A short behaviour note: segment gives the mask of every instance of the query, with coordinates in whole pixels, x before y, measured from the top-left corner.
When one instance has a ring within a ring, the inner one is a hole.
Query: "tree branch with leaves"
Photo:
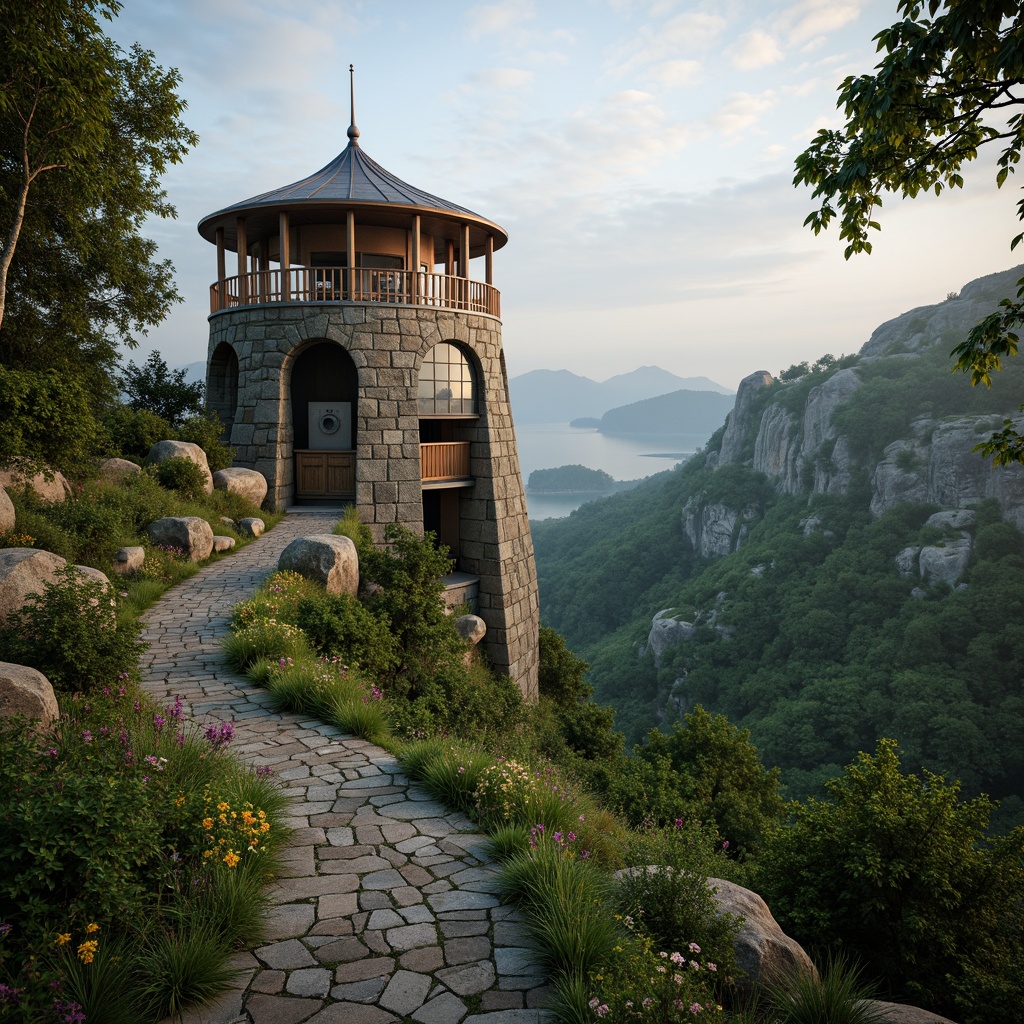
[[[1024,110],[1008,113],[1024,103],[1016,90],[1024,84],[1024,13],[1018,0],[898,0],[897,10],[903,19],[876,35],[877,49],[883,56],[873,75],[849,76],[840,86],[837,107],[843,111],[846,125],[840,130],[821,129],[809,147],[797,157],[794,185],[809,184],[819,205],[803,222],[818,234],[838,218],[847,260],[856,253],[871,253],[870,231],[881,230],[877,218],[884,192],[911,198],[923,192],[963,187],[962,166],[978,157],[983,146],[998,144],[996,183],[1000,188],[1015,170],[1024,147]],[[1005,299],[998,310],[973,329],[965,341],[953,349],[954,370],[971,374],[971,384],[991,386],[991,373],[1001,368],[1003,359],[1017,354],[1017,329],[1024,321],[1024,279],[1020,280],[1017,300]],[[1002,430],[976,449],[997,463],[1024,462],[1024,438],[1008,419]],[[1024,231],[1011,240],[1011,250],[1024,238]],[[1024,199],[1018,205],[1018,216],[1024,221]]]
[[[137,45],[126,53],[104,34],[102,22],[114,19],[122,6],[117,0],[0,0],[0,339],[0,362],[26,371],[54,368],[81,376],[97,391],[111,391],[118,344],[135,346],[134,333],[161,321],[177,297],[169,262],[156,260],[156,245],[140,233],[148,216],[172,217],[175,213],[161,185],[161,175],[199,140],[180,120],[185,103],[178,95],[179,73],[158,67],[153,54]]]

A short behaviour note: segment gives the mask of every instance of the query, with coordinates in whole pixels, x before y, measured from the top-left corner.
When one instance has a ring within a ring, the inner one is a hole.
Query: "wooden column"
[[[356,287],[356,253],[355,220],[354,210],[348,210],[346,221],[347,267],[348,285],[347,289],[343,290],[343,295],[351,301],[355,301],[358,291]]]
[[[269,237],[264,237],[259,244],[257,257],[258,279],[258,301],[263,302],[270,301],[269,260]]]
[[[421,216],[417,214],[413,216],[412,231],[411,260],[412,264],[411,287],[411,296],[410,301],[414,304],[418,304],[420,291],[421,235]]]
[[[225,234],[223,227],[218,227],[215,232],[215,238],[217,249],[217,289],[216,310],[226,309],[228,305],[225,287],[226,270],[224,238]]]
[[[488,234],[486,242],[485,261],[485,280],[488,285],[493,285],[493,270],[494,240],[493,235]]]
[[[239,217],[236,220],[238,286],[239,305],[245,305],[249,303],[248,291],[248,262],[246,224],[245,218]]]
[[[454,276],[455,272],[454,243],[450,239],[446,241],[445,275]]]
[[[469,239],[470,233],[469,224],[463,224],[461,231],[460,254],[460,269],[459,274],[462,279],[459,286],[460,290],[459,301],[460,308],[468,309],[470,304],[469,268],[470,254],[469,250],[470,246]]]
[[[290,264],[290,225],[287,211],[281,210],[279,215],[280,262],[281,266],[281,301],[290,301],[291,295]]]

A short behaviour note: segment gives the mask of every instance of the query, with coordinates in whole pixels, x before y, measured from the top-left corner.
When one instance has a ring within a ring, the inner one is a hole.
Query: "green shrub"
[[[0,466],[18,464],[31,471],[46,468],[75,474],[83,470],[93,452],[97,428],[92,409],[92,400],[84,384],[72,374],[53,369],[44,371],[20,370],[0,365]]]
[[[174,439],[176,432],[167,421],[148,409],[143,408],[135,409],[127,405],[115,405],[105,413],[102,422],[104,455],[123,458],[140,463],[145,459],[153,445],[162,440]]]
[[[236,630],[253,624],[256,620],[273,619],[294,623],[296,619],[298,604],[304,597],[319,592],[319,587],[295,571],[283,570],[271,574],[263,585],[252,598],[235,606],[231,625]]]
[[[397,643],[386,622],[372,613],[354,597],[346,593],[333,594],[317,591],[297,601],[295,621],[321,655],[338,657],[351,666],[357,667],[373,677],[384,677],[397,663],[399,657]]]
[[[274,619],[263,619],[235,631],[224,640],[224,647],[230,663],[239,670],[244,670],[263,660],[276,661],[290,658],[297,661],[315,661],[315,654],[304,633],[296,626]]]
[[[206,493],[207,478],[202,468],[190,459],[183,457],[173,457],[157,464],[156,473],[160,485],[166,489],[175,491],[187,499],[197,500]]]
[[[805,971],[799,971],[768,990],[772,1024],[883,1024],[891,1020],[889,1009],[871,1004],[872,989],[862,982],[862,972],[840,955],[830,959],[819,978]]]
[[[361,521],[358,512],[354,506],[349,506],[333,530],[334,535],[346,536],[354,542],[361,566],[365,555],[373,550],[373,539],[372,532],[369,527]]]
[[[720,1019],[722,991],[726,988],[720,965],[697,943],[687,943],[672,949],[661,949],[643,937],[618,943],[600,971],[588,971],[590,976],[558,985],[557,991],[567,1017],[578,1020],[606,1017],[615,1021],[637,1019],[665,1024]],[[820,1024],[826,1024],[827,1018],[820,1018]]]
[[[549,978],[566,974],[591,974],[609,960],[620,935],[619,926],[608,909],[610,886],[607,876],[592,864],[578,858],[573,844],[554,840],[551,836],[535,830],[529,850],[506,861],[499,879],[501,896],[524,909],[527,919],[527,928],[533,940],[537,963]]]
[[[681,950],[696,941],[708,959],[716,963],[725,976],[735,972],[734,939],[742,921],[728,915],[719,917],[706,879],[728,873],[728,862],[721,850],[715,829],[705,829],[698,823],[680,824],[635,835],[627,855],[631,870],[620,878],[617,895],[620,911],[640,933],[648,935],[657,950]]]
[[[139,639],[141,628],[137,622],[118,621],[114,607],[114,590],[102,583],[85,578],[75,567],[69,565],[57,571],[57,582],[45,582],[42,595],[32,595],[22,610],[11,613],[0,636],[0,660],[31,666],[44,674],[59,694],[115,683],[119,679],[137,675],[139,658],[144,648]]]
[[[211,472],[230,467],[235,456],[236,451],[223,442],[224,428],[217,413],[208,409],[204,414],[198,414],[186,420],[177,431],[177,439],[196,444],[205,452]]]
[[[926,771],[923,778],[902,774],[895,741],[881,739],[874,754],[861,753],[840,778],[825,784],[830,798],[795,806],[793,825],[778,830],[766,848],[757,875],[757,887],[786,931],[803,944],[820,950],[843,951],[862,960],[869,979],[878,980],[885,992],[968,1023],[1012,1018],[1024,997],[1024,827],[993,840],[985,834],[993,804],[985,797],[962,801],[958,785]]]
[[[38,734],[24,720],[0,719],[0,823],[0,920],[9,924],[20,948],[11,951],[0,928],[0,979],[21,989],[20,1019],[51,1019],[31,1010],[52,1004],[51,980],[61,985],[61,998],[79,1001],[93,1021],[131,1021],[160,1018],[186,997],[209,995],[225,981],[224,964],[238,944],[260,939],[264,883],[278,868],[277,853],[289,835],[277,822],[287,801],[278,786],[233,758],[226,748],[233,731],[229,722],[207,728],[205,736],[184,721],[181,700],[163,709],[124,685],[74,699],[56,729]]]
[[[361,575],[382,588],[369,602],[369,609],[387,622],[398,644],[399,658],[394,667],[382,678],[388,691],[414,700],[440,672],[458,673],[462,668],[462,655],[468,648],[455,630],[451,617],[445,614],[442,598],[444,586],[441,578],[451,570],[449,556],[433,547],[433,534],[422,538],[398,524],[388,524],[386,535],[388,548],[382,551],[370,550],[361,557]]]

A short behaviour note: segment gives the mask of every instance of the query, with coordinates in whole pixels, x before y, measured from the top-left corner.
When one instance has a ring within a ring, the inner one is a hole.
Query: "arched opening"
[[[238,358],[232,346],[227,343],[221,343],[216,348],[210,359],[208,368],[206,402],[207,407],[217,413],[223,426],[223,438],[229,441],[236,414],[238,392],[239,370]]]
[[[311,346],[301,353],[294,364],[291,377],[291,401],[295,464],[295,498],[298,503],[328,503],[355,498],[355,481],[356,414],[358,393],[358,374],[352,358],[341,346],[330,342],[321,342]]]
[[[467,354],[456,343],[442,342],[432,347],[425,356],[419,373],[418,390],[418,405],[420,417],[476,415],[478,411],[476,376]]]

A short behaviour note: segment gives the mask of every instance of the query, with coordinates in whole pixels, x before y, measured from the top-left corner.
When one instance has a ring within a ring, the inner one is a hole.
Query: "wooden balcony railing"
[[[420,444],[421,460],[421,478],[423,482],[433,481],[466,479],[470,477],[470,442],[433,442]]]
[[[296,266],[286,270],[276,269],[257,271],[226,279],[211,286],[211,313],[256,304],[282,302],[376,302],[448,308],[500,316],[500,292],[489,284],[451,275],[396,270],[356,269],[349,282],[349,269],[342,267],[312,267]]]

